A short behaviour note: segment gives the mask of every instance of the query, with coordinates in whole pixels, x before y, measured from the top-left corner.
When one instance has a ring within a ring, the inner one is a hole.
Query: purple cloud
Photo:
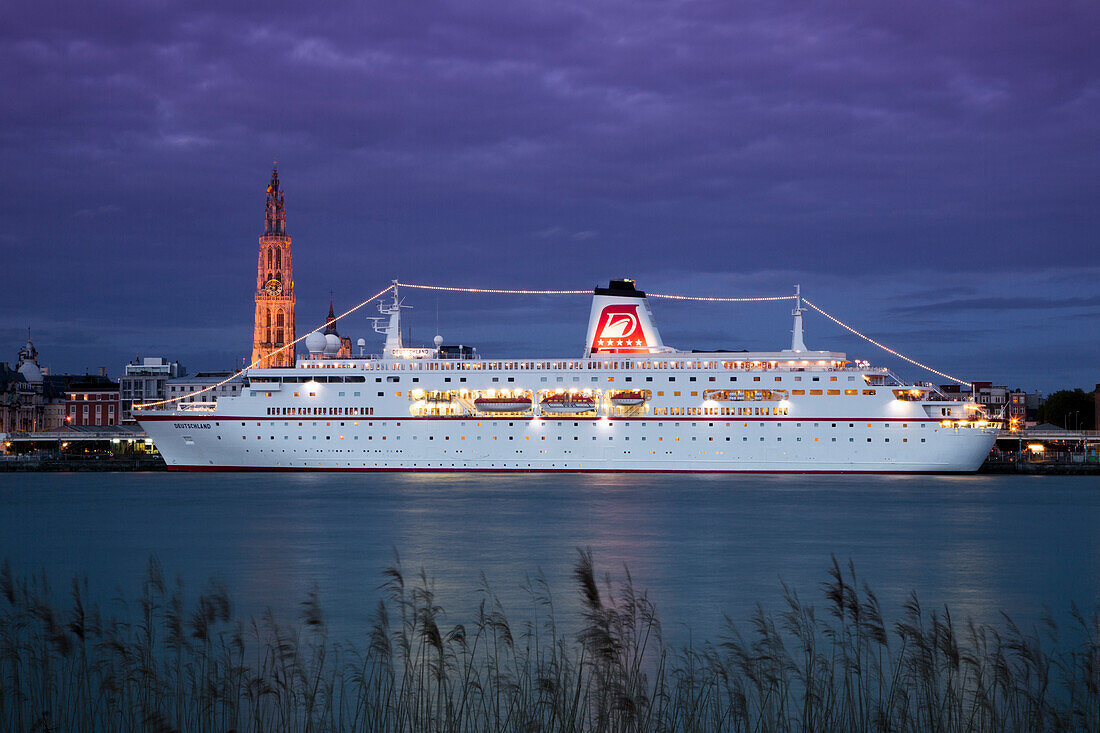
[[[1099,215],[1100,7],[1090,3],[759,4],[623,2],[560,4],[514,2],[339,4],[321,11],[299,3],[113,3],[108,6],[22,6],[10,8],[0,29],[0,210],[5,260],[29,264],[0,271],[8,330],[30,320],[60,324],[77,313],[125,358],[145,343],[165,343],[181,352],[231,355],[248,350],[255,250],[268,163],[280,158],[303,319],[323,316],[330,287],[352,301],[397,275],[439,282],[577,287],[626,274],[699,292],[715,278],[752,288],[778,270],[804,282],[826,279],[857,300],[863,283],[881,294],[910,279],[933,291],[948,281],[972,291],[928,300],[965,329],[974,302],[996,315],[1046,296],[1043,273],[1091,266]],[[60,362],[81,365],[77,348],[56,344]],[[923,335],[911,347],[936,352],[938,340]],[[705,313],[706,333],[729,324]],[[1093,380],[1095,358],[1075,379]]]

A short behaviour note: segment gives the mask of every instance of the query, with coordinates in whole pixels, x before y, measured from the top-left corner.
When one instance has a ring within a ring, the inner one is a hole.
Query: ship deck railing
[[[595,358],[522,360],[486,358],[479,354],[467,355],[437,355],[427,359],[401,359],[372,354],[353,357],[326,358],[303,360],[297,368],[312,370],[316,369],[337,370],[361,368],[370,371],[434,371],[419,368],[425,364],[448,365],[447,371],[555,371],[576,372],[633,370],[651,372],[668,372],[690,370],[713,372],[745,372],[749,373],[778,372],[804,372],[857,373],[882,379],[873,386],[900,386],[921,385],[903,379],[887,367],[873,367],[866,365],[839,365],[835,362],[820,364],[778,360],[766,361],[710,358],[706,359],[685,359],[653,358],[660,355],[651,355],[647,358],[626,359],[619,355]]]
[[[752,364],[746,363],[742,366],[726,366],[722,364],[713,364],[706,366],[679,365],[657,366],[644,360],[635,361],[592,359],[517,361],[505,359],[486,359],[479,356],[471,358],[435,358],[427,362],[449,364],[470,362],[479,365],[470,369],[456,369],[460,371],[575,371],[579,372],[636,370],[643,371],[676,371],[693,370],[723,372],[805,372],[809,371],[826,372],[853,372],[886,376],[898,380],[899,385],[910,384],[886,368],[822,365]],[[352,369],[381,363],[398,368],[390,369],[368,369],[368,371],[421,371],[405,366],[424,362],[387,359],[373,355],[360,357],[327,360],[307,361],[296,369]],[[618,361],[621,365],[612,367],[601,366],[604,361]]]

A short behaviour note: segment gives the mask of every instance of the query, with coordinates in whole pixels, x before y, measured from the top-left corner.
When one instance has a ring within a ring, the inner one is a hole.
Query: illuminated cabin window
[[[840,390],[836,389],[831,389],[827,390],[827,395],[838,395],[840,394]]]
[[[792,395],[805,395],[805,390],[801,389],[794,389],[796,390],[792,390]]]
[[[809,392],[810,395],[822,395],[822,390],[818,389],[811,389]]]
[[[877,394],[876,390],[872,389],[866,389],[862,390],[862,395],[875,395]]]

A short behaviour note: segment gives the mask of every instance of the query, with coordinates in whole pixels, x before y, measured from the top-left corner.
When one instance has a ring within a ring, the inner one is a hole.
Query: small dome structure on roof
[[[318,355],[324,352],[326,347],[327,341],[325,336],[318,331],[314,331],[307,336],[305,340],[306,348],[311,355]]]
[[[39,366],[33,362],[25,362],[19,366],[19,371],[29,383],[41,383],[43,380],[43,375]]]
[[[324,336],[325,341],[324,352],[326,356],[334,356],[339,352],[341,345],[340,337],[333,333],[329,333]]]

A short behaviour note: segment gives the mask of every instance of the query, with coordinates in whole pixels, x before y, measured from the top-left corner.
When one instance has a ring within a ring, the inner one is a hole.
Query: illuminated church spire
[[[266,200],[264,233],[260,236],[255,297],[256,306],[252,358],[260,368],[294,366],[295,350],[287,345],[295,341],[295,302],[291,247],[291,238],[287,235],[284,193],[281,188],[277,168],[274,164],[271,179],[266,191]]]

